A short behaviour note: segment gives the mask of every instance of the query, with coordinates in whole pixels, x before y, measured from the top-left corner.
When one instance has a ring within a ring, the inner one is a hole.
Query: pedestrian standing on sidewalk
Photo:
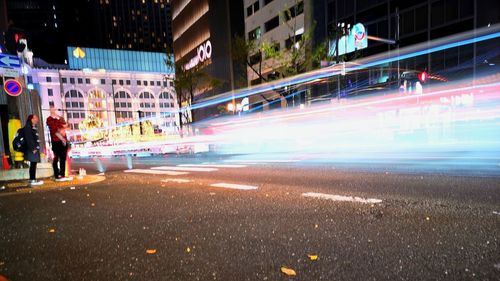
[[[52,146],[52,150],[54,154],[53,163],[53,169],[54,173],[55,181],[68,181],[73,179],[65,176],[66,162],[68,147],[68,143],[66,137],[65,131],[67,124],[63,117],[59,116],[54,106],[50,106],[50,115],[47,119],[46,123],[49,128]]]
[[[41,185],[45,182],[36,179],[36,171],[37,165],[40,161],[40,144],[38,131],[37,126],[39,119],[37,115],[29,115],[26,124],[23,129],[24,136],[26,144],[26,151],[24,155],[24,159],[30,162],[29,173],[29,182],[31,186]]]

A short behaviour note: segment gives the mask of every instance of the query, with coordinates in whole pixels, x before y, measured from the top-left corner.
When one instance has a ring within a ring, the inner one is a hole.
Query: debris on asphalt
[[[71,189],[69,190],[75,190],[77,188],[73,186],[69,188]]]
[[[95,203],[91,203],[91,206],[94,207],[95,205]]]
[[[146,252],[147,254],[151,254],[151,255],[156,253],[158,251],[155,249],[147,249]]]
[[[496,215],[500,215],[500,212],[495,211],[491,212]]]
[[[62,200],[61,203],[64,204],[67,202],[64,200]]]
[[[1,190],[5,190],[6,187],[5,186],[1,186],[0,189]]]
[[[53,228],[51,228],[47,231],[50,233],[55,233],[55,229]]]
[[[281,272],[287,275],[288,276],[296,276],[296,274],[295,270],[292,269],[284,266],[281,267]]]
[[[3,275],[0,274],[0,281],[9,281],[9,279]]]
[[[430,220],[430,217],[428,217],[424,218],[428,221]]]
[[[315,261],[318,260],[318,255],[308,255],[310,254],[307,255],[308,257],[311,261]]]
[[[187,253],[190,253],[191,251],[190,247],[187,247],[186,250]]]
[[[500,263],[498,263],[494,265],[494,268],[498,270],[500,270]]]

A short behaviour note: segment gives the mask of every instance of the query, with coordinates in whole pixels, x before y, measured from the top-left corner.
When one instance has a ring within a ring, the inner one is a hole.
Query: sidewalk
[[[39,178],[44,181],[44,185],[30,187],[27,180],[5,181],[0,182],[0,196],[8,194],[17,193],[29,193],[33,191],[38,191],[71,188],[96,183],[105,180],[105,176],[99,175],[87,175],[79,179],[76,175],[71,181],[57,182],[51,178]]]
[[[20,169],[0,170],[0,181],[26,180],[30,179],[29,178],[29,169],[27,168],[24,168]],[[53,175],[53,171],[52,164],[50,163],[39,163],[37,166],[37,177],[40,178],[45,178],[52,177]]]

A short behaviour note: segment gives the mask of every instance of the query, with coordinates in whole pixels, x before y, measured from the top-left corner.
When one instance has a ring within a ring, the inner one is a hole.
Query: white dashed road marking
[[[306,197],[323,199],[336,201],[347,202],[365,203],[367,204],[376,203],[380,203],[383,201],[379,199],[369,198],[363,198],[350,196],[346,196],[327,194],[321,193],[309,192],[307,193],[303,193],[302,196]]]
[[[190,173],[185,172],[167,171],[156,170],[140,169],[132,169],[130,170],[126,170],[123,172],[128,173],[133,173],[146,174],[165,175],[177,176],[178,175],[185,175]]]
[[[153,167],[150,169],[154,170],[158,170],[175,171],[179,171],[198,172],[209,172],[218,171],[218,169],[216,168],[204,168],[188,167],[184,167],[166,166],[162,166],[158,167]]]
[[[270,159],[239,159],[241,160],[233,159],[227,159],[229,160],[224,160],[224,162],[232,162],[232,163],[236,162],[248,164],[251,163],[289,163],[298,162],[301,160],[294,160],[274,159],[276,160]]]
[[[176,166],[180,167],[203,167],[220,168],[242,168],[247,167],[246,165],[228,164],[188,164],[183,164],[179,165]]]
[[[255,190],[259,188],[257,186],[243,185],[227,183],[217,183],[215,184],[211,184],[210,186],[214,187],[227,188],[231,189],[248,190]]]
[[[163,179],[165,180],[161,180],[161,182],[170,183],[168,182],[181,183],[187,183],[192,182],[192,180],[186,179]]]

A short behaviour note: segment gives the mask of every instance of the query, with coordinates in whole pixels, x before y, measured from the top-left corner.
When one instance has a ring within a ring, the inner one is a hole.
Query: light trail
[[[494,39],[500,37],[500,24],[496,24],[490,26],[435,40],[399,49],[399,55],[393,56],[393,52],[389,52],[350,62],[345,71],[348,73],[358,70],[367,69],[371,67],[428,54],[435,52],[485,41]],[[224,93],[209,98],[195,104],[190,107],[186,107],[164,114],[165,116],[178,113],[185,113],[186,111],[199,109],[229,102],[235,99],[239,99],[268,92],[279,90],[288,87],[317,80],[341,75],[341,65],[335,65],[330,67],[320,69],[277,81],[270,82],[256,86]],[[140,122],[162,118],[162,116],[157,117],[148,117],[135,121],[122,123],[114,126],[110,126],[71,134],[74,136],[82,135],[86,133],[104,132],[112,130],[114,128],[126,126]]]

